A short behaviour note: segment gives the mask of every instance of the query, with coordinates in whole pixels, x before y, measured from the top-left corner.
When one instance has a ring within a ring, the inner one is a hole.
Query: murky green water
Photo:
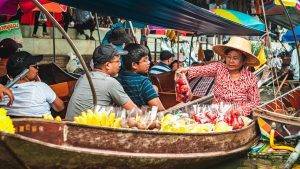
[[[245,157],[245,158],[232,159],[224,162],[215,166],[209,168],[212,169],[283,169],[285,161],[283,160],[276,159],[272,160],[263,159],[259,158],[249,158]],[[297,165],[294,165],[294,169],[300,169],[300,165],[299,164],[295,164]]]

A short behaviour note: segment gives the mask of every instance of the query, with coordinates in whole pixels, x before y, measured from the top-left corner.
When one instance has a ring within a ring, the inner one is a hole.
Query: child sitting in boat
[[[125,56],[124,59],[125,70],[120,72],[119,76],[117,78],[124,88],[126,92],[136,105],[140,107],[141,106],[147,105],[151,107],[153,106],[157,106],[159,111],[161,111],[165,109],[160,100],[156,91],[149,78],[144,74],[147,74],[150,66],[150,62],[148,56],[148,50],[145,46],[138,44],[131,43],[126,45],[124,49],[128,51],[128,55]]]
[[[50,108],[52,107],[55,111],[59,112],[64,109],[64,104],[62,100],[58,98],[52,89],[48,85],[44,83],[39,81],[38,72],[37,62],[42,61],[42,56],[32,56],[29,52],[21,51],[17,52],[10,57],[7,64],[7,73],[11,80],[27,69],[30,71],[14,85],[11,88],[14,95],[14,101],[11,106],[7,106],[8,101],[8,97],[4,97],[3,101],[0,102],[0,106],[7,108],[9,116],[22,117],[41,117],[45,114],[51,114]]]
[[[131,101],[131,100],[125,92],[123,88],[119,82],[115,79],[113,77],[117,75],[120,69],[121,62],[120,57],[122,55],[127,54],[127,51],[121,50],[118,51],[115,46],[111,44],[101,45],[94,50],[93,57],[94,68],[91,73],[91,77],[96,90],[97,100],[97,105],[104,106],[110,106],[114,105],[121,106],[127,110],[131,110],[137,106]],[[82,75],[77,82],[75,88],[68,105],[66,116],[66,120],[73,120],[74,117],[79,115],[83,111],[93,108],[93,100],[91,90],[86,75]]]

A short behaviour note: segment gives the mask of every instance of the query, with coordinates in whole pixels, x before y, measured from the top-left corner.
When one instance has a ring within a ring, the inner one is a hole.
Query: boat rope
[[[294,152],[292,151],[296,150],[292,147],[288,146],[283,146],[275,145],[274,142],[274,138],[276,125],[273,121],[272,126],[272,128],[270,132],[270,146],[272,149],[279,150],[286,150]]]
[[[272,79],[275,78],[275,80],[272,80],[273,88],[274,98],[277,98],[277,94],[280,92],[281,88],[279,83],[279,79],[278,74],[276,68],[273,67],[271,68],[272,72],[271,70],[272,75]],[[266,34],[262,35],[267,37],[266,47],[268,47],[269,51],[271,51],[271,44],[270,33],[268,27],[266,15],[264,4],[264,0],[261,0],[261,4],[263,13],[265,26],[266,30]],[[276,92],[275,82],[276,80],[277,86],[279,86],[278,90]],[[273,59],[274,57],[272,52],[269,52],[272,56]],[[281,101],[281,103],[283,103],[282,99]],[[279,98],[281,99],[283,98]],[[283,105],[282,107],[284,107]]]

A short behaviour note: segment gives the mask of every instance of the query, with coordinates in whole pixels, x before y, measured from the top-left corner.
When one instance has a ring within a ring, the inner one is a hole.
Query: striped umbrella
[[[225,9],[215,9],[213,12],[217,15],[218,15],[233,22],[246,26],[246,27],[258,30],[263,31],[265,30],[265,26],[262,22],[255,18],[249,15],[238,11]]]

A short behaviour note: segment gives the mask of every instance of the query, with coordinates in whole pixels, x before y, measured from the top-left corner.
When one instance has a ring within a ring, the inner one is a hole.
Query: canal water
[[[276,159],[276,160],[263,159],[259,158],[253,158],[243,157],[245,158],[241,158],[229,160],[215,166],[210,167],[209,169],[283,169],[285,161]],[[300,165],[298,165],[296,164],[293,169],[300,169]]]

